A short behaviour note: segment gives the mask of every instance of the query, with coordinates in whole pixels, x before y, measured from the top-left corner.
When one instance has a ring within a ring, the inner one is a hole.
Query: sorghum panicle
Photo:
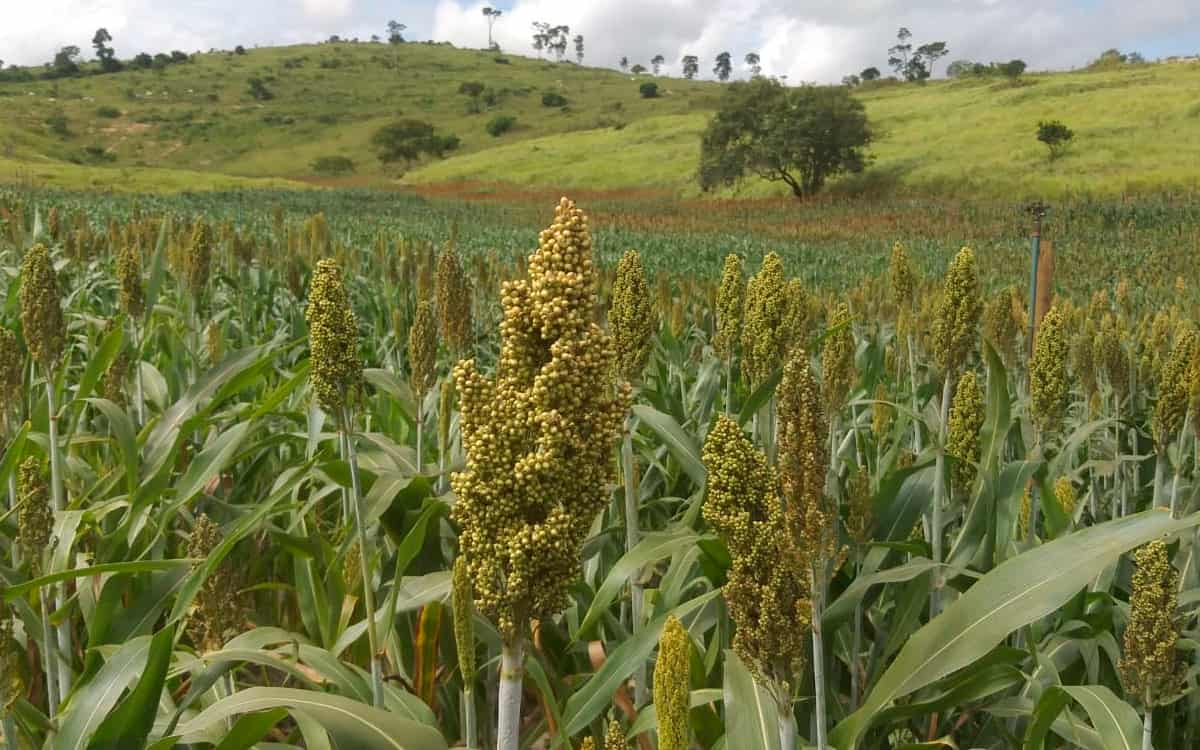
[[[783,328],[785,335],[785,346],[787,350],[799,346],[803,347],[807,342],[810,330],[810,319],[809,312],[810,298],[802,280],[798,278],[793,278],[788,283],[786,290],[786,310]]]
[[[204,218],[195,220],[184,257],[185,283],[190,292],[198,299],[202,296],[211,274],[212,257],[214,241],[213,231]]]
[[[808,644],[807,631],[812,618],[808,576],[796,556],[796,546],[790,536],[775,474],[734,420],[719,415],[703,446],[703,461],[707,474],[707,492],[703,508],[704,520],[720,535],[730,552],[732,563],[723,592],[735,629],[732,647],[748,668],[763,683],[794,687],[801,677]]]
[[[945,279],[943,292],[937,315],[934,333],[934,351],[938,364],[947,377],[952,377],[964,366],[975,345],[982,303],[974,253],[970,248],[964,247],[958,253],[949,268]]]
[[[1133,577],[1129,619],[1125,630],[1123,654],[1119,664],[1119,671],[1127,696],[1134,702],[1149,710],[1176,697],[1184,685],[1184,666],[1176,650],[1180,632],[1177,610],[1178,574],[1170,564],[1166,545],[1161,541],[1153,541],[1140,548],[1134,555],[1136,565]]]
[[[66,327],[61,306],[61,293],[51,257],[45,245],[39,243],[31,248],[24,257],[21,270],[20,301],[22,325],[25,341],[34,360],[44,368],[52,370],[61,360],[65,345]]]
[[[829,327],[831,332],[825,341],[821,354],[822,378],[822,391],[826,408],[829,414],[834,415],[844,406],[856,379],[855,366],[855,344],[850,311],[846,303],[840,303],[830,314]]]
[[[460,406],[460,431],[468,465],[450,480],[458,498],[452,515],[461,528],[460,549],[471,573],[477,609],[496,623],[506,641],[522,636],[530,618],[548,618],[560,610],[580,567],[580,548],[597,513],[607,505],[613,472],[612,449],[630,404],[630,388],[616,384],[613,341],[593,322],[596,282],[590,235],[584,213],[565,197],[558,206],[553,224],[540,234],[538,250],[530,256],[528,278],[505,283],[502,288],[501,349],[494,377],[485,377],[470,359],[454,368]]]
[[[618,720],[614,718],[609,721],[605,738],[604,750],[627,750],[628,746],[623,728]]]
[[[408,340],[411,385],[415,395],[421,399],[435,385],[437,377],[437,325],[433,305],[427,300],[421,300],[417,305]]]
[[[327,259],[318,262],[311,281],[306,316],[309,327],[311,366],[310,379],[320,405],[327,413],[336,416],[347,404],[347,399],[359,386],[362,373],[362,363],[358,353],[358,337],[357,320],[351,308],[340,270],[334,261]]]
[[[449,243],[438,255],[436,266],[436,301],[442,336],[448,348],[457,356],[462,356],[469,352],[473,343],[473,326],[472,309],[473,291],[471,283],[464,270],[455,246]]]
[[[464,684],[472,684],[476,670],[476,658],[472,619],[473,597],[470,575],[466,561],[461,556],[455,559],[452,576],[452,599],[454,630],[460,671]]]
[[[244,613],[236,571],[228,561],[224,561],[206,578],[195,598],[188,630],[194,643],[198,648],[209,651],[221,648],[227,640],[241,629]],[[218,526],[206,514],[201,513],[197,517],[189,538],[187,554],[189,558],[202,561],[208,557],[222,541],[222,534]]]
[[[915,282],[915,274],[909,257],[902,243],[896,242],[893,246],[889,266],[888,275],[894,303],[898,311],[899,317],[903,320],[912,307]]]
[[[982,389],[973,370],[966,370],[960,378],[954,394],[950,410],[946,453],[956,459],[953,474],[953,485],[956,492],[963,494],[969,492],[974,482],[980,457],[979,434],[983,425],[985,414]]]
[[[1190,396],[1189,373],[1197,346],[1197,333],[1192,327],[1186,325],[1177,335],[1169,356],[1160,371],[1160,379],[1158,383],[1158,399],[1156,403],[1152,426],[1156,444],[1163,449],[1178,436],[1188,411]]]
[[[6,328],[0,328],[0,428],[5,427],[7,418],[18,410],[21,400],[25,358],[15,333]]]
[[[725,257],[716,303],[716,332],[713,342],[714,351],[720,359],[728,361],[732,357],[734,347],[740,336],[746,287],[741,257],[731,253]]]
[[[1062,312],[1055,306],[1048,310],[1038,327],[1033,356],[1030,365],[1030,412],[1034,423],[1044,435],[1055,434],[1060,428],[1069,397],[1070,384],[1067,372],[1067,349]]]
[[[17,700],[25,696],[25,688],[22,676],[21,663],[24,651],[13,635],[13,614],[4,599],[4,586],[0,583],[0,719],[10,716]],[[6,738],[13,748],[17,747],[15,738]]]
[[[1094,360],[1097,366],[1104,374],[1108,382],[1118,397],[1123,397],[1129,391],[1129,360],[1123,342],[1126,332],[1115,316],[1110,313],[1103,316],[1094,346]]]
[[[1020,338],[1019,324],[1013,314],[1013,298],[1016,294],[1016,287],[1008,287],[997,293],[986,303],[983,313],[983,324],[984,336],[996,350],[1007,367],[1011,368],[1016,364]]]
[[[18,543],[25,557],[29,562],[34,575],[40,574],[43,555],[50,544],[54,521],[50,503],[48,487],[41,462],[33,457],[27,457],[20,466],[18,480],[18,492],[21,503],[18,520]]]
[[[678,619],[671,615],[665,624],[659,643],[659,652],[655,664],[653,683],[654,705],[657,713],[658,743],[659,750],[688,750],[690,746],[689,702],[690,698],[690,638]]]
[[[750,278],[746,289],[742,338],[742,364],[743,372],[752,385],[757,386],[766,380],[776,368],[781,367],[786,341],[784,326],[787,312],[786,286],[782,261],[778,254],[772,252],[765,256],[760,271]]]
[[[623,377],[630,383],[637,383],[640,379],[653,345],[653,335],[655,327],[655,316],[640,254],[634,250],[629,250],[622,257],[618,265],[612,291],[612,304],[608,317],[609,329],[616,348],[618,366]]]
[[[1077,502],[1077,495],[1072,482],[1068,477],[1061,477],[1054,483],[1054,496],[1064,514],[1070,518],[1074,516]]]
[[[119,291],[119,303],[122,310],[132,319],[139,319],[144,314],[144,297],[142,275],[142,259],[140,246],[135,242],[127,242],[122,246],[117,259],[117,272]]]

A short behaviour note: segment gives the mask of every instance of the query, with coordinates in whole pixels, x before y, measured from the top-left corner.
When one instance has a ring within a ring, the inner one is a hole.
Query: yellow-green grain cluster
[[[1190,398],[1190,371],[1197,347],[1197,333],[1191,326],[1184,326],[1177,335],[1169,356],[1161,368],[1158,386],[1158,396],[1153,417],[1152,427],[1156,443],[1161,450],[1178,437],[1188,410]]]
[[[437,382],[437,322],[433,306],[428,300],[421,300],[417,305],[408,340],[411,385],[415,395],[421,399]]]
[[[184,284],[198,301],[202,297],[211,274],[214,237],[213,230],[203,218],[195,220],[183,259]]]
[[[629,406],[629,388],[617,386],[615,375],[616,354],[611,340],[592,320],[596,291],[591,239],[584,213],[565,197],[558,206],[553,224],[540,234],[538,250],[530,256],[528,277],[502,285],[501,349],[494,377],[485,377],[469,359],[454,370],[460,399],[460,428],[467,461],[466,470],[451,478],[458,500],[452,514],[461,528],[460,549],[471,573],[477,609],[496,623],[505,639],[520,638],[530,618],[547,618],[560,610],[580,565],[580,548],[597,513],[607,505],[613,472],[612,449]]]
[[[14,332],[6,328],[0,328],[0,429],[6,427],[9,417],[18,411],[20,406],[25,358]]]
[[[966,370],[960,378],[956,387],[950,410],[946,453],[955,459],[952,481],[955,491],[961,494],[968,493],[974,482],[980,457],[979,434],[984,422],[985,413],[982,389],[974,370]]]
[[[311,281],[306,317],[308,323],[311,358],[310,378],[320,406],[329,414],[337,416],[346,405],[350,396],[359,387],[362,373],[362,364],[358,351],[358,331],[356,318],[351,308],[340,270],[333,260],[326,259],[318,262]]]
[[[785,353],[794,347],[805,345],[809,336],[811,323],[810,306],[810,298],[802,279],[794,278],[788,281],[786,289],[786,309],[783,327],[785,338]]]
[[[460,671],[465,684],[472,685],[476,670],[476,658],[472,619],[473,605],[472,583],[466,561],[460,556],[454,562],[452,576],[452,600],[454,631]]]
[[[1128,355],[1123,342],[1127,332],[1121,324],[1117,317],[1110,313],[1104,315],[1095,339],[1093,361],[1117,396],[1122,397],[1128,393],[1130,382],[1130,364]]]
[[[66,327],[61,306],[61,292],[52,259],[45,245],[37,244],[27,251],[22,263],[20,289],[20,301],[22,328],[27,346],[33,359],[44,368],[53,369],[61,360],[65,345]]]
[[[1055,305],[1049,309],[1038,327],[1033,356],[1030,365],[1030,411],[1033,422],[1043,435],[1055,434],[1060,428],[1068,401],[1070,386],[1067,368],[1067,345],[1062,311]]]
[[[910,259],[904,246],[897,241],[893,246],[888,271],[888,279],[894,303],[897,309],[899,316],[902,322],[912,308],[915,283],[915,274]]]
[[[118,296],[121,309],[132,319],[140,318],[144,312],[144,296],[142,274],[142,259],[140,246],[135,242],[128,242],[122,245],[117,258]]]
[[[228,638],[241,632],[243,624],[243,611],[238,577],[234,568],[228,561],[223,561],[205,579],[194,600],[187,630],[197,648],[209,651],[221,648]],[[188,540],[187,554],[189,558],[199,561],[206,560],[222,541],[223,537],[218,525],[202,512],[197,517]]]
[[[974,348],[978,334],[977,330],[982,309],[981,294],[974,253],[970,248],[964,247],[958,253],[948,269],[935,323],[933,348],[939,367],[947,377],[953,377],[963,367]]]
[[[742,339],[742,366],[744,375],[754,385],[762,384],[782,363],[787,338],[784,326],[787,314],[786,284],[782,261],[779,255],[772,252],[765,256],[760,271],[750,278],[746,290]]]
[[[619,721],[614,718],[609,721],[607,728],[605,739],[604,750],[627,750],[628,746],[626,739],[625,733]]]
[[[1061,477],[1054,483],[1054,497],[1065,515],[1069,518],[1073,517],[1077,503],[1077,493],[1071,480],[1067,477]]]
[[[1119,671],[1127,696],[1148,709],[1177,697],[1183,685],[1183,664],[1177,652],[1180,630],[1178,615],[1178,574],[1170,564],[1166,545],[1161,541],[1153,541],[1139,549],[1134,555],[1135,563],[1130,601],[1130,614],[1124,635],[1124,649],[1119,665]]]
[[[719,416],[703,446],[703,461],[707,474],[707,494],[702,512],[706,521],[721,537],[730,553],[732,563],[723,592],[734,626],[733,649],[762,683],[782,686],[786,694],[801,676],[808,643],[808,629],[811,622],[811,603],[807,576],[798,562],[774,473],[734,420]]]
[[[43,556],[50,543],[54,521],[49,498],[49,491],[41,462],[33,457],[27,457],[20,466],[18,480],[18,492],[20,500],[20,509],[18,519],[18,544],[22,551],[24,558],[29,561],[31,570],[35,575],[40,574]]]
[[[1012,368],[1016,364],[1020,341],[1020,328],[1014,313],[1013,299],[1017,294],[1015,287],[1007,287],[991,297],[986,304],[983,311],[983,330],[985,339],[993,346],[1002,359],[1006,367]]]
[[[608,315],[609,329],[616,349],[618,366],[622,376],[631,383],[637,383],[640,379],[652,348],[655,323],[653,307],[640,254],[634,250],[628,250],[622,257],[618,265],[612,291],[612,305]]]
[[[455,246],[451,244],[444,247],[438,256],[436,266],[436,303],[442,336],[449,350],[457,356],[463,356],[469,352],[473,344],[473,291],[471,282],[464,270]]]
[[[21,661],[25,651],[15,639],[13,633],[13,614],[4,599],[4,585],[0,583],[0,719],[9,717],[17,701],[25,695],[25,688],[21,668]],[[15,738],[6,738],[6,742],[10,742],[14,748],[18,747]]]
[[[659,644],[659,652],[655,664],[653,684],[653,693],[657,719],[658,750],[689,750],[690,742],[689,702],[690,696],[690,638],[677,617],[670,616],[664,626]]]
[[[746,289],[742,261],[740,256],[731,253],[725,257],[716,302],[716,332],[713,342],[714,350],[718,357],[727,361],[733,356],[734,347],[741,334],[743,311]]]
[[[855,344],[850,309],[845,303],[840,303],[830,312],[829,326],[830,332],[825,341],[821,352],[822,390],[825,406],[829,414],[834,415],[844,406],[856,379],[855,368]]]

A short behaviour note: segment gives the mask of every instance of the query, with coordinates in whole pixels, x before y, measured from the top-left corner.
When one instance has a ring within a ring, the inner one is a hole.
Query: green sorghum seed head
[[[951,404],[946,452],[956,459],[952,478],[954,489],[961,495],[969,493],[976,477],[980,455],[979,434],[984,422],[985,412],[982,388],[973,370],[966,370],[959,379]]]
[[[1020,340],[1020,330],[1018,322],[1013,314],[1013,298],[1016,293],[1015,287],[1007,287],[991,297],[985,305],[983,313],[983,324],[984,336],[1001,357],[1006,367],[1012,368],[1016,364]]]
[[[630,390],[616,382],[616,354],[611,339],[595,324],[596,278],[586,217],[569,199],[560,201],[553,224],[540,234],[538,250],[529,257],[528,277],[502,285],[501,347],[494,377],[485,377],[470,359],[454,368],[460,408],[460,430],[467,468],[451,478],[458,500],[451,513],[460,527],[460,551],[470,570],[477,610],[494,622],[507,642],[524,637],[531,618],[544,619],[559,613],[579,570],[581,547],[596,515],[607,505],[614,466],[610,454],[629,407]]]
[[[1118,396],[1122,397],[1128,392],[1130,371],[1128,354],[1123,343],[1126,332],[1118,319],[1113,314],[1106,314],[1101,321],[1099,332],[1097,333],[1093,349],[1093,355],[1096,366],[1104,375],[1108,383]]]
[[[437,325],[433,306],[428,300],[422,300],[417,304],[412,325],[410,329],[408,342],[411,383],[415,395],[422,399],[436,383],[437,373]]]
[[[1169,355],[1160,372],[1157,400],[1152,424],[1155,441],[1160,448],[1164,448],[1177,438],[1187,414],[1190,398],[1189,372],[1197,347],[1197,334],[1189,325],[1179,332]]]
[[[27,457],[20,466],[18,478],[18,491],[21,503],[18,520],[18,543],[34,574],[40,574],[43,555],[50,543],[54,523],[48,489],[41,461],[33,457]]]
[[[1043,435],[1052,435],[1059,431],[1068,401],[1070,386],[1067,370],[1067,349],[1062,312],[1055,306],[1049,309],[1037,329],[1034,351],[1030,366],[1030,411],[1034,424]]]
[[[103,382],[103,394],[104,398],[120,406],[125,405],[125,384],[130,368],[130,356],[123,347],[106,371]]]
[[[208,357],[209,365],[215,365],[222,360],[224,347],[223,332],[221,325],[215,320],[209,322],[204,331],[205,350]]]
[[[786,289],[786,310],[783,328],[785,335],[787,350],[798,346],[803,347],[809,335],[810,319],[810,299],[802,280],[798,278],[792,278],[788,283]]]
[[[874,401],[872,408],[872,432],[877,442],[882,441],[891,427],[894,417],[894,408],[889,401],[889,394],[886,385],[881,382],[876,385],[873,397]]]
[[[1072,517],[1075,511],[1077,503],[1077,495],[1074,487],[1071,481],[1068,477],[1061,477],[1054,483],[1054,494],[1055,498],[1065,515]]]
[[[194,223],[188,243],[184,259],[185,281],[187,287],[197,298],[202,295],[207,285],[211,272],[214,237],[212,229],[203,218],[199,218]]]
[[[609,721],[605,738],[604,750],[627,750],[628,746],[625,733],[619,721],[614,718]]]
[[[716,334],[713,341],[714,350],[718,357],[727,361],[733,356],[734,347],[740,337],[746,286],[741,257],[731,253],[725,257],[721,279],[717,294],[716,311]]]
[[[825,341],[821,354],[823,396],[828,413],[834,415],[844,406],[856,379],[855,364],[855,344],[849,307],[844,303],[840,303],[829,315],[829,327],[831,332]]]
[[[436,266],[436,302],[442,336],[451,352],[458,356],[462,356],[469,352],[473,343],[473,328],[472,307],[473,291],[471,283],[464,270],[454,245],[448,243],[438,255]]]
[[[678,619],[670,615],[663,629],[659,644],[659,652],[655,664],[653,684],[654,705],[657,713],[658,739],[659,750],[687,750],[690,746],[690,719],[689,715],[690,683],[690,638]]]
[[[801,676],[808,645],[807,631],[811,620],[811,600],[807,574],[797,556],[797,545],[790,536],[776,477],[763,454],[755,449],[737,422],[721,414],[713,426],[703,446],[703,460],[707,475],[707,487],[703,510],[704,521],[717,532],[730,552],[732,563],[723,592],[734,626],[733,649],[759,681],[778,686],[796,685]]]
[[[361,583],[362,567],[362,550],[357,539],[350,544],[342,564],[342,574],[343,584],[347,592],[357,591]]]
[[[870,487],[870,476],[868,471],[860,468],[851,475],[847,483],[846,502],[847,510],[845,522],[845,530],[850,539],[860,548],[870,542],[874,526],[874,519],[872,503],[873,498]]]
[[[347,404],[347,399],[359,388],[362,372],[362,363],[358,353],[358,336],[357,321],[351,308],[340,270],[334,261],[327,259],[318,262],[311,281],[306,317],[308,321],[311,363],[310,379],[321,407],[336,418]]]
[[[1167,547],[1162,541],[1153,541],[1140,548],[1134,555],[1135,564],[1130,601],[1130,615],[1124,635],[1124,649],[1119,665],[1119,673],[1128,698],[1147,709],[1160,705],[1178,696],[1184,681],[1184,666],[1177,652],[1180,630],[1178,618],[1178,574],[1169,562]]]
[[[25,341],[34,360],[44,368],[51,369],[59,364],[65,347],[66,327],[61,306],[61,292],[53,263],[46,246],[39,243],[26,252],[21,268],[20,301],[22,325]]]
[[[893,246],[890,260],[888,276],[894,303],[902,315],[912,307],[915,282],[915,274],[909,257],[902,243],[896,242]]]
[[[744,319],[742,334],[742,364],[743,372],[752,385],[757,386],[766,380],[782,363],[786,342],[784,326],[787,310],[786,282],[781,258],[773,251],[764,257],[761,269],[748,282],[745,296]]]
[[[0,719],[9,717],[17,701],[26,694],[22,677],[21,662],[24,651],[13,635],[13,614],[4,599],[4,585],[0,583]],[[14,738],[7,738],[15,749],[17,746]]]
[[[127,242],[122,246],[117,259],[117,272],[119,291],[119,303],[122,310],[131,318],[136,319],[141,317],[144,311],[144,298],[142,274],[142,259],[140,246],[135,242]]]
[[[1098,385],[1094,343],[1096,335],[1096,329],[1091,318],[1085,317],[1080,323],[1071,339],[1070,348],[1071,369],[1074,376],[1083,386],[1084,393],[1090,396],[1097,393]]]
[[[580,745],[579,750],[596,750],[595,740],[590,736],[585,736],[582,740]]]
[[[640,254],[634,250],[629,250],[622,257],[618,265],[612,291],[612,305],[608,315],[609,329],[616,347],[618,364],[622,377],[635,385],[640,379],[653,345],[653,335],[656,325],[653,307]]]
[[[476,667],[476,658],[472,616],[473,610],[473,596],[471,579],[466,561],[460,556],[454,562],[452,578],[452,599],[454,630],[460,670],[464,683],[469,685],[473,683]]]
[[[948,377],[954,377],[965,364],[974,347],[978,334],[977,330],[982,308],[980,287],[976,271],[975,255],[970,248],[964,247],[958,253],[948,269],[934,330],[934,351],[939,366]]]
[[[188,629],[194,644],[199,648],[208,651],[219,649],[231,637],[241,630],[244,610],[237,571],[229,561],[225,560],[207,577],[195,597]],[[220,527],[202,512],[197,517],[189,538],[187,551],[188,557],[197,560],[204,560],[221,544],[223,537]]]
[[[0,427],[7,417],[17,411],[20,405],[24,371],[25,358],[15,333],[6,328],[0,328]]]

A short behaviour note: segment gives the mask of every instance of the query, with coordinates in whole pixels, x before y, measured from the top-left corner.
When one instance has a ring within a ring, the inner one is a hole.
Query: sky
[[[736,75],[745,76],[744,55],[757,51],[765,74],[786,77],[789,82],[833,82],[872,65],[886,71],[887,50],[901,25],[911,29],[915,44],[944,40],[951,51],[934,73],[938,75],[955,59],[990,61],[1022,58],[1035,70],[1080,67],[1109,47],[1141,52],[1148,58],[1200,54],[1200,0],[723,0],[494,0],[503,13],[494,26],[495,40],[508,52],[533,55],[530,40],[533,21],[564,24],[585,38],[585,64],[615,66],[621,57],[647,66],[658,53],[667,59],[666,73],[678,75],[682,55],[698,55],[703,77],[712,77],[713,58],[723,50],[733,53]],[[0,0],[5,21],[0,25],[0,59],[7,64],[38,64],[48,61],[59,47],[74,43],[92,58],[91,37],[99,26],[109,29],[118,57],[129,58],[138,52],[193,51],[320,41],[335,33],[345,38],[385,35],[390,18],[406,24],[409,40],[435,39],[466,47],[486,47],[487,23],[481,12],[486,3],[469,0],[27,0]]]

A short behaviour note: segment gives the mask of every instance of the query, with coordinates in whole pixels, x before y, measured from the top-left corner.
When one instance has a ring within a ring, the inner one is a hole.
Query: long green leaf
[[[121,645],[92,678],[78,688],[63,714],[59,717],[60,728],[53,741],[53,750],[84,750],[88,745],[89,739],[104,720],[128,687],[144,669],[151,646],[151,637],[141,636],[130,640]]]
[[[678,461],[683,470],[697,486],[704,487],[706,476],[699,448],[691,436],[687,434],[674,418],[649,406],[635,405],[632,410],[638,419],[658,435],[674,458]]]
[[[739,750],[780,750],[779,722],[780,718],[778,705],[763,687],[757,684],[744,664],[733,651],[725,651],[725,678],[723,690],[727,725],[726,729],[727,747]]]
[[[174,640],[174,627],[167,627],[157,633],[151,641],[146,665],[135,687],[125,699],[104,721],[93,736],[88,750],[124,750],[143,747],[153,726],[165,682]]]

